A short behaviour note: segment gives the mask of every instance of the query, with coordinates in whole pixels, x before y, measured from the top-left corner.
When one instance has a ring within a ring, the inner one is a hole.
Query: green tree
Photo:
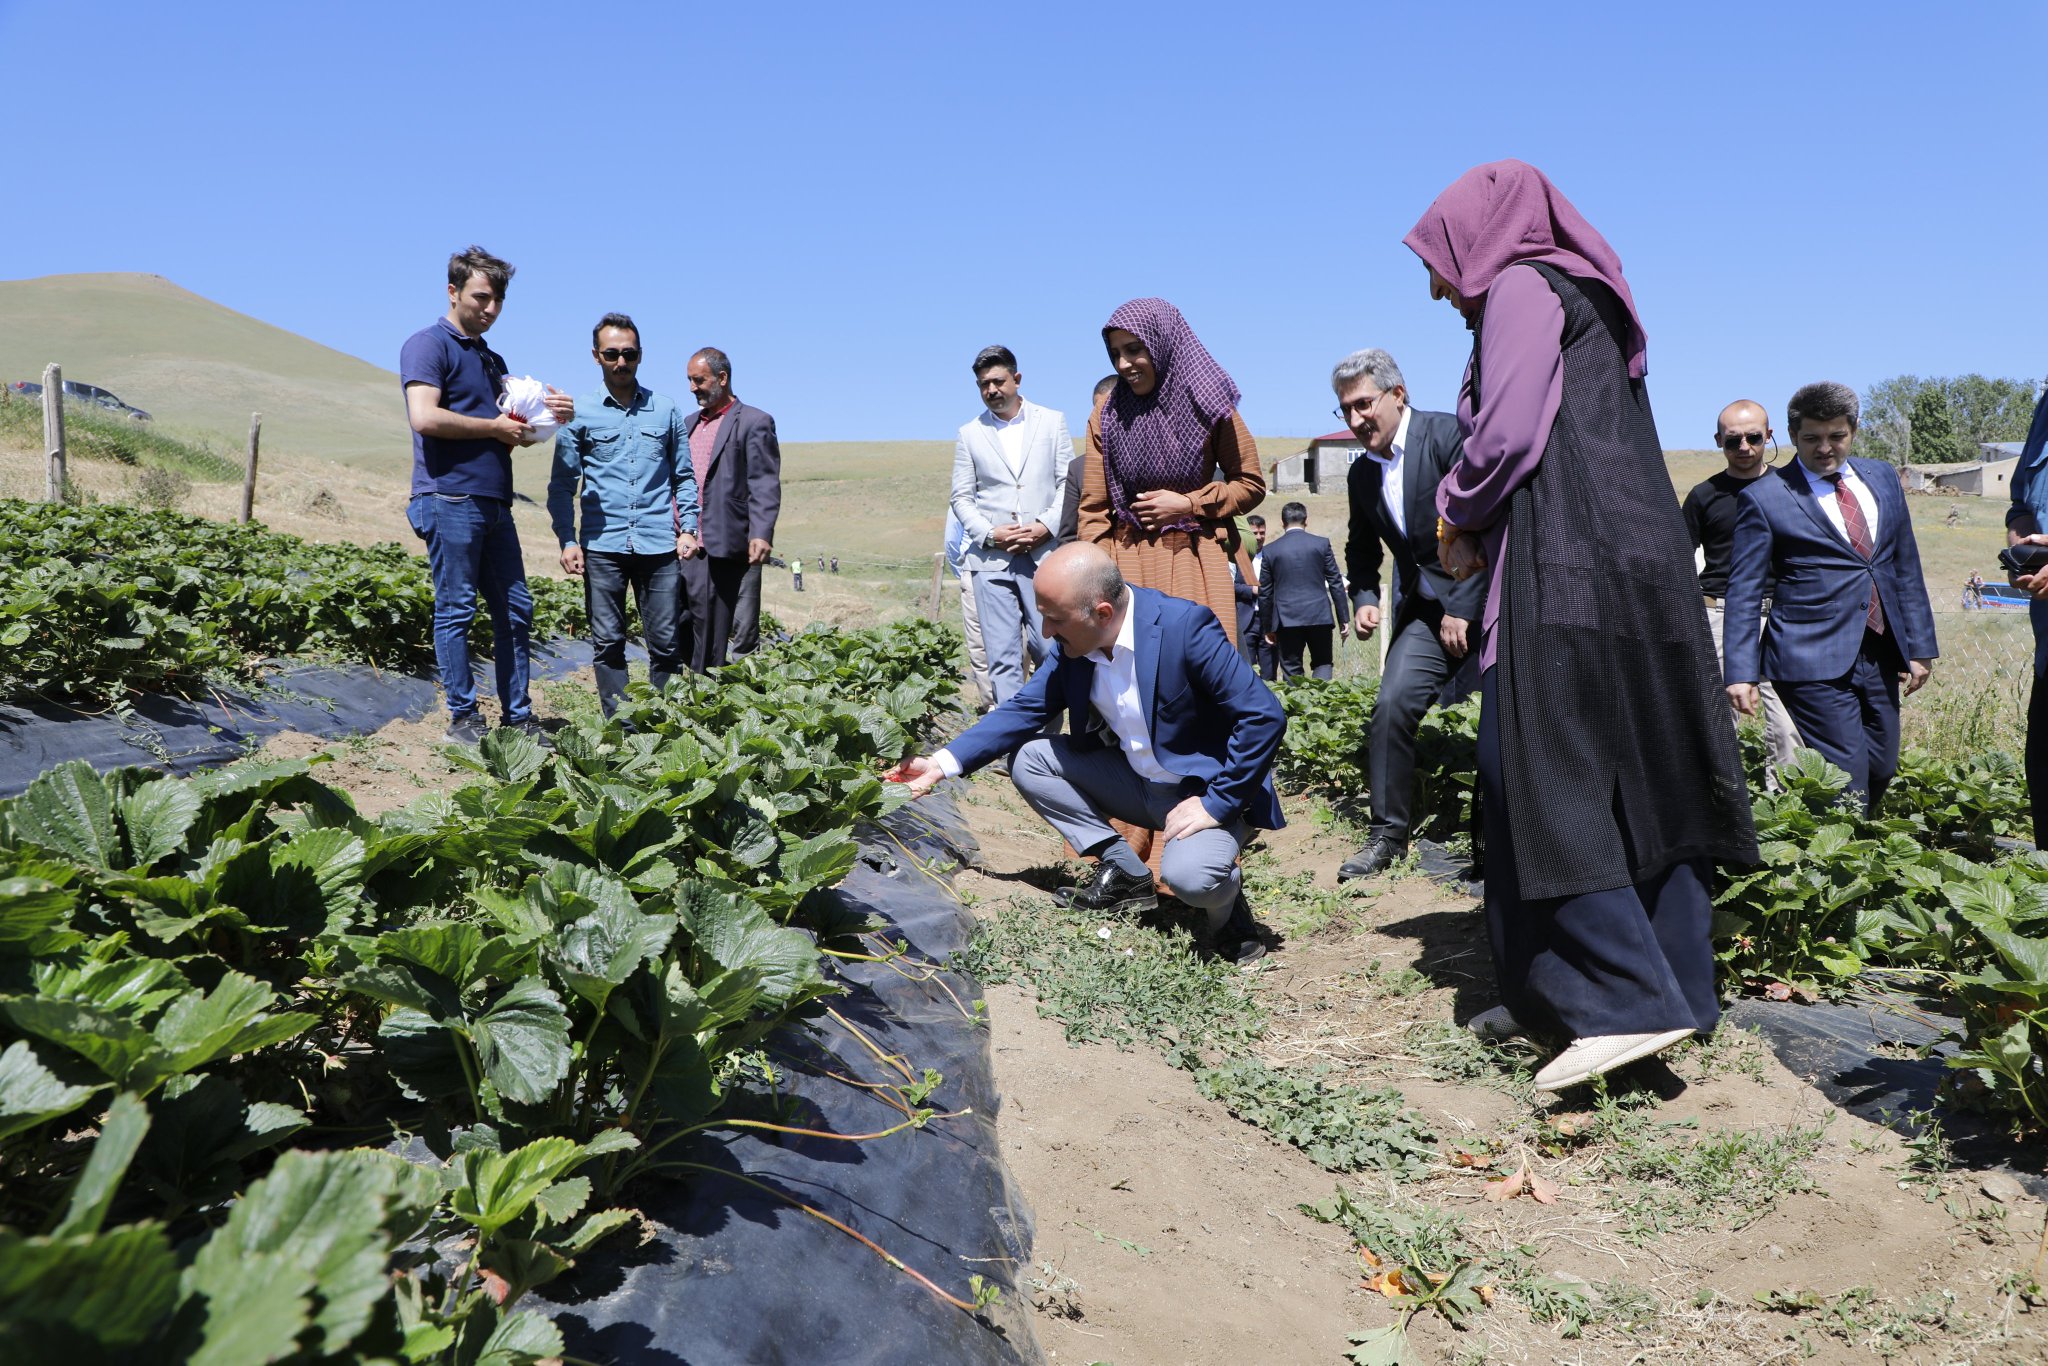
[[[1972,443],[2024,440],[2029,426],[2038,388],[2034,381],[2008,378],[1990,379],[1975,373],[1962,376],[1948,383],[1947,394],[1957,433]]]
[[[1972,458],[1974,451],[1957,432],[1947,396],[1942,385],[1928,384],[1914,397],[1910,413],[1910,457],[1915,464],[1940,464],[1960,462]]]
[[[2040,385],[2032,379],[1992,378],[1974,373],[1952,378],[1903,374],[1873,384],[1863,396],[1857,453],[1898,463],[1945,463],[1978,458],[1978,443],[2024,439]],[[1939,429],[1931,433],[1923,430],[1918,405],[1930,391],[1941,398],[1939,406],[1930,401],[1926,416]]]
[[[1901,466],[1909,459],[1910,435],[1910,414],[1915,396],[1932,381],[1910,374],[1903,374],[1875,383],[1862,397],[1862,410],[1856,446],[1857,453],[1866,457],[1884,459]]]

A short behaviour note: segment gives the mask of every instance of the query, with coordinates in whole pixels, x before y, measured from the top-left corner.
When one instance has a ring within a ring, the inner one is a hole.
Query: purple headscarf
[[[1634,335],[1625,347],[1630,377],[1642,378],[1646,372],[1646,334],[1617,254],[1539,169],[1517,160],[1502,160],[1471,169],[1440,194],[1403,241],[1461,295],[1469,299],[1482,299],[1502,270],[1516,263],[1544,263],[1577,278],[1598,280],[1611,288],[1630,315]]]
[[[1103,329],[1106,346],[1110,329],[1129,331],[1145,344],[1158,376],[1152,393],[1139,398],[1121,378],[1105,403],[1100,422],[1106,481],[1114,515],[1128,525],[1140,525],[1129,506],[1136,497],[1158,488],[1187,494],[1209,482],[1210,463],[1203,452],[1216,423],[1236,410],[1240,389],[1206,349],[1175,306],[1160,298],[1139,298],[1119,306]],[[1190,517],[1168,524],[1165,529],[1191,531],[1202,526],[1199,518]]]

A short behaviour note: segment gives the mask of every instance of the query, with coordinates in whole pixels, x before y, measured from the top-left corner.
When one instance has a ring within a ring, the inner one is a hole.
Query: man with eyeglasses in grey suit
[[[1724,601],[1727,591],[1738,500],[1743,489],[1765,473],[1775,452],[1774,435],[1767,411],[1755,401],[1739,400],[1722,409],[1716,424],[1715,443],[1724,455],[1725,469],[1695,486],[1683,501],[1683,514],[1695,548],[1699,581],[1717,658],[1723,658]],[[1801,742],[1796,727],[1770,681],[1759,685],[1773,787],[1776,770],[1788,763]],[[1764,596],[1768,602],[1771,590],[1767,583]]]

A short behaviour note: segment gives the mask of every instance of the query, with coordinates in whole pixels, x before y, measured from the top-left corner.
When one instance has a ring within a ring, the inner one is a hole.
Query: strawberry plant
[[[675,1145],[703,1128],[781,1126],[724,1112],[727,1088],[773,1029],[837,993],[819,951],[841,932],[813,896],[853,866],[855,826],[903,800],[875,777],[953,690],[943,633],[919,625],[831,642],[804,636],[721,682],[690,680],[665,698],[637,697],[632,732],[615,723],[565,733],[552,754],[517,732],[495,731],[474,758],[475,780],[372,821],[304,762],[253,763],[181,780],[60,765],[0,808],[0,1350],[9,1358],[336,1362],[369,1359],[514,1366],[561,1354],[560,1332],[521,1299],[634,1217],[616,1196],[697,1170]],[[293,1144],[391,1133],[421,1134],[438,1166],[362,1149],[309,1152]],[[873,1138],[924,1124],[936,1073],[900,1092],[903,1122]]]
[[[264,529],[102,504],[84,508],[0,500],[0,697],[114,702],[139,689],[194,694],[211,682],[254,679],[265,660],[286,655],[331,658],[415,671],[432,669],[432,589],[425,560],[392,543],[364,546],[308,542]],[[542,638],[575,630],[582,622],[581,587],[550,579],[534,579],[535,634]],[[489,620],[480,612],[472,641],[488,654]]]

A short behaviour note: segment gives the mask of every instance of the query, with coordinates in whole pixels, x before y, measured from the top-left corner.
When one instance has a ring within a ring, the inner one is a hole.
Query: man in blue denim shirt
[[[501,312],[513,267],[475,245],[448,260],[448,313],[407,340],[401,350],[400,378],[413,438],[414,466],[407,520],[426,545],[434,589],[434,649],[451,719],[448,740],[472,745],[483,737],[467,637],[481,595],[492,623],[494,665],[502,725],[538,735],[528,696],[533,608],[512,513],[511,448],[538,440],[531,425],[497,410],[508,367],[481,339]],[[546,402],[557,422],[575,416],[570,397],[549,387]]]
[[[583,417],[563,427],[557,439],[546,501],[566,572],[585,579],[599,701],[607,717],[615,710],[627,681],[625,595],[630,586],[641,617],[650,663],[650,684],[659,692],[684,662],[679,615],[680,562],[697,549],[698,496],[681,413],[672,402],[637,384],[642,351],[636,324],[625,314],[608,313],[593,330],[593,353],[602,371],[605,390],[580,404]],[[579,478],[581,482],[582,531],[579,539],[575,514]]]

